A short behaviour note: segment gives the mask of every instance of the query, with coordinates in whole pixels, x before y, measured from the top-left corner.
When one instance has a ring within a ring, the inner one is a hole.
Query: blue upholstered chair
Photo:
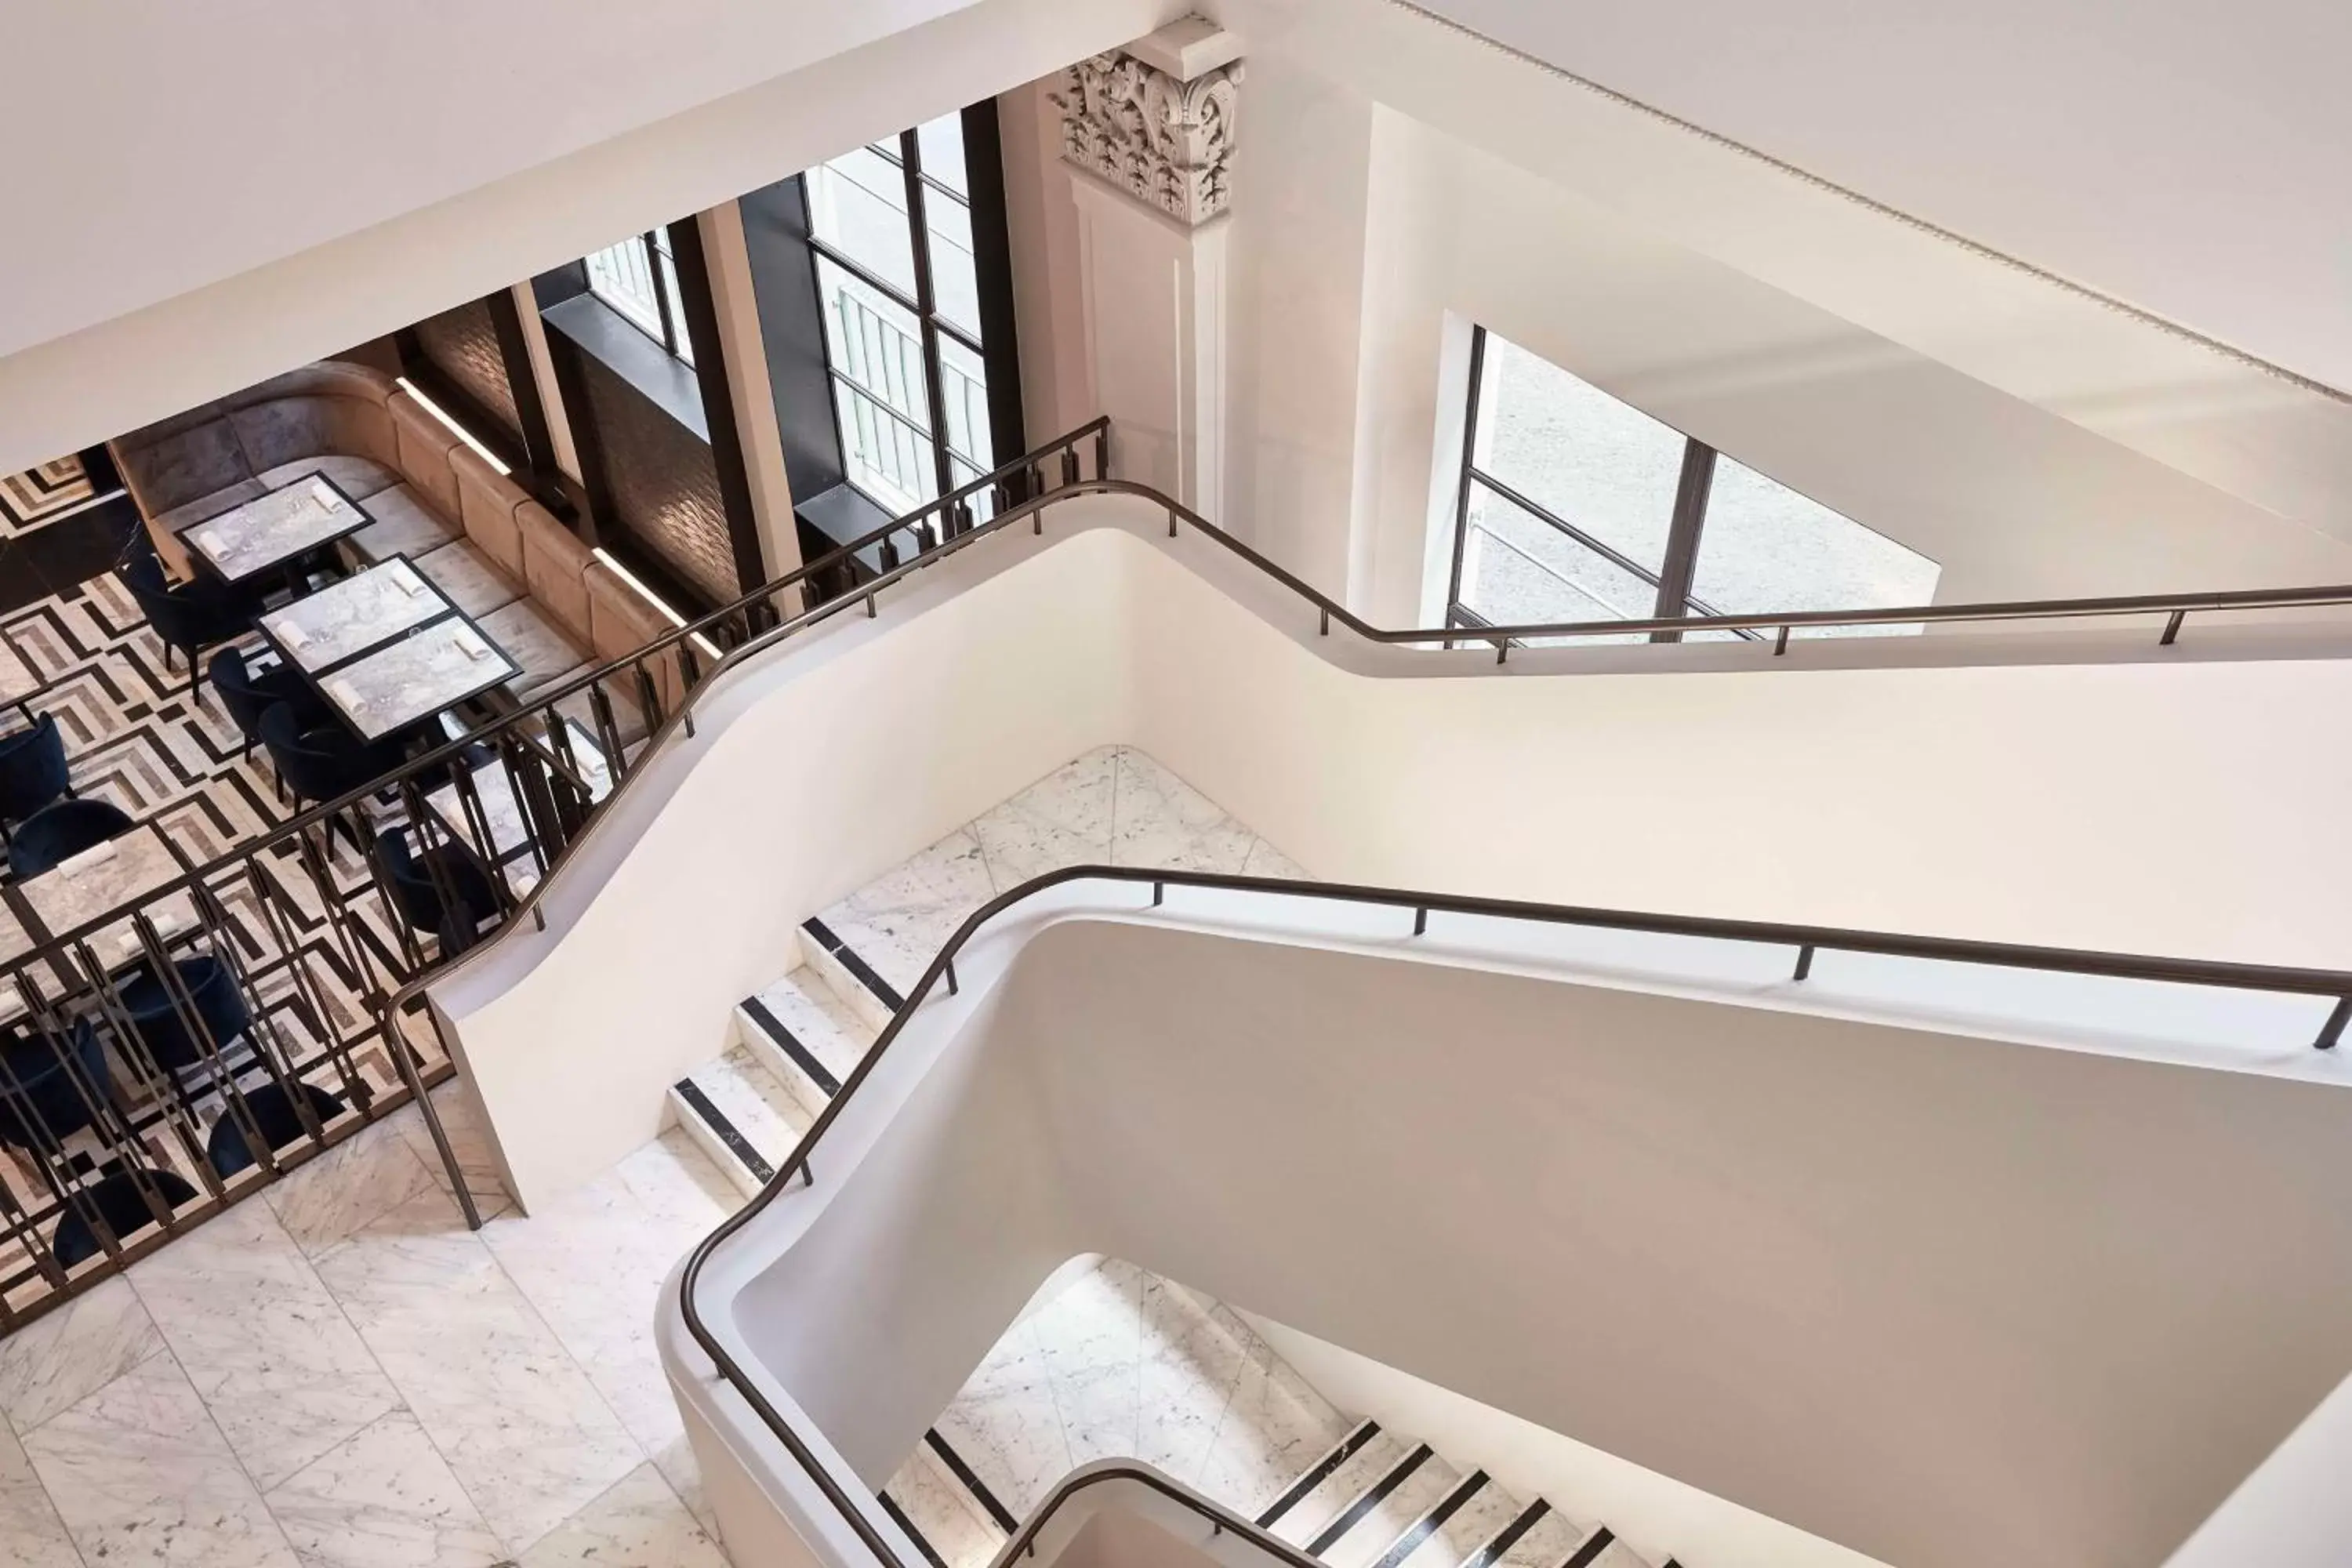
[[[164,647],[167,668],[173,650],[184,654],[190,664],[190,694],[201,696],[201,657],[206,648],[231,642],[249,630],[261,602],[251,595],[198,583],[174,588],[167,583],[160,563],[152,554],[132,557],[119,569],[119,576]]]
[[[305,1136],[306,1131],[294,1100],[282,1085],[271,1081],[243,1094],[247,1112],[258,1134],[271,1151],[281,1149]],[[225,1180],[255,1164],[258,1158],[251,1148],[245,1122],[235,1111],[225,1107],[207,1138],[207,1158],[215,1172]],[[309,1107],[316,1121],[323,1126],[344,1109],[341,1100],[332,1094],[298,1080],[292,1085]]]
[[[415,931],[435,936],[450,954],[472,945],[481,921],[498,910],[497,894],[487,871],[473,855],[454,842],[440,843],[419,856],[410,848],[405,830],[396,827],[385,830],[376,839],[376,851],[391,901],[404,921]]]
[[[112,1090],[108,1062],[93,1025],[85,1017],[55,1047],[45,1034],[11,1031],[0,1037],[0,1144],[37,1151],[52,1148],[64,1138],[90,1125]]]
[[[159,1068],[171,1071],[205,1059],[205,1043],[182,1015],[172,990],[145,964],[121,988],[121,1002],[130,1023]],[[185,1001],[217,1051],[225,1051],[250,1026],[250,1012],[230,970],[218,957],[205,954],[180,961],[173,967],[187,994]]]
[[[120,1171],[70,1194],[50,1246],[58,1265],[67,1268],[100,1254],[103,1247],[88,1215],[94,1208],[117,1243],[156,1221],[147,1195],[151,1191],[172,1211],[199,1196],[192,1184],[168,1171],[146,1170],[136,1172]]]
[[[224,647],[214,655],[205,671],[209,682],[245,739],[245,752],[248,757],[260,738],[261,720],[270,707],[283,702],[294,710],[300,728],[310,728],[331,722],[331,712],[310,683],[290,665],[280,665],[256,676],[240,649]]]
[[[7,844],[11,868],[19,879],[39,875],[73,856],[133,827],[133,819],[109,802],[94,799],[65,799],[42,808],[16,826]]]
[[[0,739],[0,837],[5,837],[12,825],[23,820],[70,791],[69,770],[64,744],[54,713],[40,713],[27,729]]]

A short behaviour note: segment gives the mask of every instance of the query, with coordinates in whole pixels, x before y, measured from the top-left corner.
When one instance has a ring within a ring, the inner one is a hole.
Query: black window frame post
[[[1476,465],[1477,426],[1482,411],[1488,329],[1474,322],[1454,513],[1454,533],[1444,614],[1446,627],[1486,627],[1494,624],[1462,598],[1469,516],[1474,491],[1481,488],[1566,536],[1579,546],[1654,587],[1652,618],[1681,618],[1718,613],[1691,594],[1718,453],[1710,445],[1681,433],[1685,445],[1664,550],[1658,569],[1646,567]],[[1683,632],[1664,628],[1649,635],[1654,642],[1680,642]],[[1737,627],[1734,635],[1743,640],[1760,640],[1761,633]]]

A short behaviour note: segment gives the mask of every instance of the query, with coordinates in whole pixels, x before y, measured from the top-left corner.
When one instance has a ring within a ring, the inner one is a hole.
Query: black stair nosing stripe
[[[1477,1493],[1490,1480],[1486,1471],[1476,1470],[1466,1478],[1402,1534],[1379,1558],[1373,1568],[1400,1568],[1402,1563]]]
[[[1280,1520],[1381,1431],[1377,1422],[1367,1418],[1305,1474],[1300,1477],[1255,1521],[1258,1528],[1269,1530]]]
[[[943,1558],[929,1540],[885,1489],[877,1494],[884,1510],[908,1536],[932,1568],[948,1568]]]
[[[1462,1563],[1460,1568],[1491,1568],[1504,1558],[1517,1543],[1551,1510],[1547,1500],[1538,1497],[1499,1532]]]
[[[1562,1564],[1562,1568],[1588,1568],[1614,1541],[1613,1533],[1605,1524],[1596,1528],[1592,1535]]]
[[[739,1005],[751,1017],[755,1026],[776,1045],[828,1100],[838,1094],[841,1083],[757,995],[744,999]]]
[[[1017,1531],[1019,1523],[935,1426],[927,1430],[924,1439],[999,1527],[1009,1536]]]
[[[1308,1555],[1319,1556],[1406,1480],[1433,1453],[1426,1443],[1419,1445],[1370,1489],[1347,1508],[1305,1547]]]
[[[818,918],[812,916],[803,922],[803,929],[815,938],[824,950],[839,960],[856,980],[870,991],[894,1014],[905,1008],[905,999],[862,958]]]
[[[672,1089],[748,1169],[756,1180],[763,1185],[773,1179],[776,1169],[740,1131],[690,1078],[678,1080]]]

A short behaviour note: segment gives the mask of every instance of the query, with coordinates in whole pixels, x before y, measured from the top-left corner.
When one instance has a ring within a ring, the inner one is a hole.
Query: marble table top
[[[157,826],[151,823],[139,826],[17,885],[43,930],[34,934],[47,941],[156,890],[179,876],[183,868]]]
[[[346,665],[321,681],[322,690],[362,738],[377,739],[521,675],[520,667],[470,624],[452,615]]]
[[[409,630],[445,616],[452,607],[447,599],[404,558],[396,557],[306,596],[259,618],[262,630],[291,663],[306,671],[316,674],[374,648]]]
[[[474,790],[491,840],[491,858],[501,861],[525,847],[530,837],[508,768],[494,759],[469,771]],[[590,733],[575,721],[566,721],[574,767],[588,786],[592,801],[600,801],[612,791],[612,773]],[[425,804],[454,836],[479,851],[483,846],[472,828],[455,781],[428,794]]]
[[[232,581],[247,578],[358,531],[372,520],[324,479],[313,475],[253,500],[185,531],[181,537],[223,577]]]

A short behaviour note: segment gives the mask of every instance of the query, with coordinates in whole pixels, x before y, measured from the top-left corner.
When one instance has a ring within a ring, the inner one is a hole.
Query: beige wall
[[[215,262],[220,270],[158,279],[137,305],[0,357],[0,473],[90,445],[578,258],[625,234],[721,204],[854,145],[1041,75],[1074,58],[1150,30],[1184,9],[1178,0],[984,0],[951,9],[925,0],[896,0],[888,6],[850,6],[809,37],[844,50],[814,62],[777,56],[779,74],[707,102],[694,100],[519,170],[437,191],[419,205],[380,212],[352,232],[313,234],[296,222],[354,174],[351,166],[268,192],[261,252]],[[419,144],[442,123],[415,109],[411,87],[397,110],[366,121],[340,107],[326,127],[339,133],[345,120],[425,163]],[[142,232],[126,255],[175,257],[178,247],[153,239],[174,229],[149,209],[124,205]],[[200,235],[233,231],[251,214],[215,203],[184,228]],[[810,20],[803,8],[761,7],[761,25],[791,31]],[[709,36],[664,33],[692,39],[697,61],[720,61],[727,51]],[[184,82],[217,98],[220,75],[182,72]],[[559,28],[567,37],[606,39],[602,21]],[[644,26],[681,26],[666,13],[633,12]],[[320,89],[333,93],[344,72],[314,73]],[[212,182],[195,182],[187,194],[211,198]],[[33,246],[26,258],[68,254]],[[459,146],[461,168],[479,150]],[[890,31],[936,11],[939,19]],[[645,59],[616,52],[635,71]]]
[[[882,599],[879,619],[845,615],[699,700],[696,737],[667,750],[598,822],[547,900],[548,932],[520,928],[438,988],[526,1205],[604,1167],[658,1131],[667,1085],[723,1047],[731,1006],[790,965],[795,923],[1080,752],[1110,742],[1139,744],[1317,872],[1336,879],[1584,904],[2256,963],[2341,966],[2352,836],[2339,805],[2352,779],[2352,742],[2314,717],[2352,707],[2352,667],[2339,659],[2175,663],[2135,639],[2132,663],[1835,669],[1822,644],[1747,670],[1569,674],[1563,658],[1418,654],[1315,637],[1313,615],[1196,535],[1166,542],[1162,514],[1144,501],[1098,499],[1054,510],[1042,539],[1016,530],[966,551]]]

